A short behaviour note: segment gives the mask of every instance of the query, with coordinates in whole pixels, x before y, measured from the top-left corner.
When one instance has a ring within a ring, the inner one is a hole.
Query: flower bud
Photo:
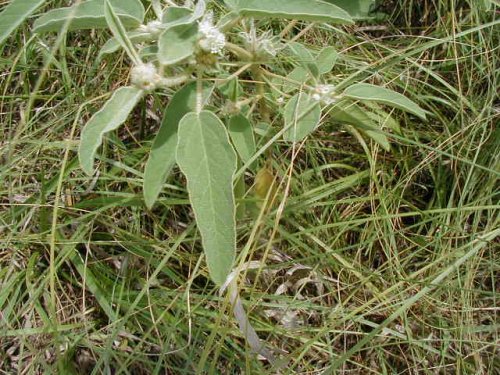
[[[279,43],[276,37],[273,37],[271,32],[269,31],[264,32],[257,36],[257,31],[254,24],[252,23],[248,32],[243,32],[239,34],[243,39],[246,49],[252,53],[260,57],[270,56],[275,57],[279,51],[282,48]]]
[[[148,22],[146,25],[143,25],[139,26],[138,30],[145,33],[149,34],[154,38],[158,38],[162,31],[163,31],[162,22],[158,20]]]
[[[148,63],[144,64],[137,65],[132,68],[131,75],[131,83],[136,86],[142,89],[147,91],[154,90],[157,86],[162,81],[162,77],[158,73],[158,71],[154,64]]]
[[[312,99],[313,99],[322,103],[326,105],[328,105],[332,104],[336,102],[337,98],[335,95],[335,86],[326,84],[321,84],[323,85],[318,85],[312,90],[311,95]]]

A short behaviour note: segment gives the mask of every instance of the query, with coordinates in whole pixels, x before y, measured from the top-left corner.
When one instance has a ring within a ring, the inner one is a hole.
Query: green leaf
[[[93,163],[95,154],[102,141],[104,134],[116,129],[123,124],[137,103],[143,95],[143,91],[134,87],[122,87],[116,91],[100,110],[93,115],[82,131],[79,149],[79,159],[83,170],[89,175],[93,175]]]
[[[371,9],[375,4],[375,0],[323,0],[329,3],[333,4],[345,10],[353,19],[358,20],[374,18],[370,14]]]
[[[231,3],[233,9],[243,16],[258,18],[276,18],[295,19],[305,21],[310,21],[344,23],[348,24],[353,22],[349,14],[342,9],[334,5],[318,0],[232,0]]]
[[[241,115],[236,115],[230,118],[228,130],[230,137],[241,160],[245,163],[254,155],[256,150],[254,134],[251,123],[245,116]]]
[[[12,0],[4,9],[0,14],[0,45],[4,42],[15,29],[23,23],[26,18],[30,16],[33,12],[45,2],[45,0]]]
[[[297,66],[285,77],[281,76],[277,76],[272,78],[272,86],[270,86],[271,92],[275,97],[281,97],[283,93],[289,93],[298,89],[305,84],[309,83],[313,78],[310,72],[305,68],[301,66]]]
[[[364,83],[359,83],[351,86],[346,89],[343,94],[346,97],[359,100],[373,101],[383,103],[411,113],[423,119],[426,119],[426,112],[415,103],[403,95],[391,90],[381,87]]]
[[[478,0],[479,9],[482,10],[488,11],[492,9],[493,7],[493,1],[491,0],[480,0],[479,2]]]
[[[193,12],[189,8],[183,7],[178,7],[170,6],[164,11],[162,19],[162,23],[166,28],[180,24],[192,23],[192,16]]]
[[[225,127],[215,114],[209,111],[203,111],[199,113],[190,113],[183,117],[179,126],[179,138],[177,150],[177,162],[187,179],[187,187],[201,237],[211,277],[217,285],[222,285],[232,269],[236,251],[235,210],[235,205],[233,189],[233,177],[236,170],[237,160],[236,155],[232,147]]]
[[[379,131],[365,130],[364,133],[373,140],[377,143],[384,149],[389,152],[391,148],[391,145],[386,135],[381,131]]]
[[[385,150],[390,151],[390,143],[383,131],[380,128],[381,116],[374,112],[368,112],[355,103],[342,101],[344,102],[339,102],[334,105],[329,112],[331,118],[341,123],[351,125],[360,130],[366,135],[382,146]]]
[[[162,65],[171,65],[177,63],[193,55],[198,35],[198,27],[196,23],[189,24],[182,24],[170,27],[162,33],[159,39],[159,44],[158,59]]]
[[[315,62],[315,59],[309,50],[305,46],[300,43],[294,42],[290,42],[287,46],[290,51],[297,57],[297,62],[303,67],[309,71],[313,77],[319,77],[319,71],[318,67]]]
[[[205,14],[206,10],[206,5],[205,0],[198,0],[193,10],[188,9],[190,8],[182,7],[170,6],[165,10],[162,18],[162,22],[165,27],[168,28],[172,26],[183,24],[190,24],[199,19]]]
[[[283,80],[283,84],[282,89],[283,92],[288,93],[293,91],[299,88],[306,83],[312,79],[311,72],[305,68],[301,66],[295,68],[286,76],[286,80]]]
[[[146,45],[148,46],[144,46],[139,52],[139,55],[143,60],[147,60],[156,61],[157,56],[158,52],[158,46],[156,45]]]
[[[289,100],[284,109],[284,119],[285,125],[288,129],[284,133],[283,138],[287,141],[299,142],[312,132],[316,128],[319,123],[321,115],[321,109],[319,103],[308,95],[302,92],[299,92]]]
[[[115,38],[126,52],[131,60],[137,65],[141,64],[142,62],[135,49],[131,41],[128,37],[125,29],[120,19],[117,15],[112,5],[109,0],[105,0],[105,5],[104,10],[106,21]]]
[[[104,44],[99,53],[99,58],[107,54],[113,53],[119,50],[121,46],[120,42],[114,37],[112,37]],[[127,33],[127,38],[133,43],[140,43],[151,40],[151,34],[138,31],[132,31]]]
[[[247,192],[244,173],[234,182],[234,192],[236,203],[236,219],[241,220],[245,218],[246,212],[246,207],[245,196]],[[238,165],[238,170],[240,166],[242,165]]]
[[[222,84],[218,87],[218,90],[228,99],[233,102],[237,102],[239,98],[240,94],[242,90],[241,86],[239,83],[238,77],[234,77],[236,78],[233,78],[228,81],[227,80]]]
[[[49,11],[36,20],[34,24],[34,32],[40,33],[42,32],[59,31],[66,22],[70,20],[68,30],[88,29],[99,28],[107,28],[108,25],[105,18],[104,7],[104,0],[87,0],[71,7],[60,8]],[[124,26],[131,28],[139,26],[144,21],[145,10],[140,0],[110,0],[110,2]]]
[[[154,140],[145,169],[143,185],[143,190],[146,206],[151,209],[160,194],[163,185],[175,164],[176,158],[176,151],[178,139],[177,133],[180,120],[188,113],[196,110],[196,83],[190,83],[175,93],[165,110],[161,126]],[[208,99],[212,91],[212,87],[205,87],[203,97]]]
[[[329,46],[322,49],[318,55],[316,61],[318,68],[320,74],[325,74],[330,72],[333,68],[338,58],[338,53],[334,47]]]

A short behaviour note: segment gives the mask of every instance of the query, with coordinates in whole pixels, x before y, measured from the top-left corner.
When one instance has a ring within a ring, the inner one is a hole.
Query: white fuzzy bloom
[[[312,99],[321,102],[326,105],[328,105],[333,104],[336,100],[337,99],[335,95],[335,86],[326,84],[322,84],[315,87],[312,91],[311,95]]]
[[[258,35],[254,24],[252,23],[248,32],[243,32],[239,35],[244,39],[245,47],[254,53],[259,54],[269,55],[275,57],[281,48],[275,36],[274,38],[272,34],[269,30]]]
[[[225,45],[226,41],[225,35],[214,26],[213,21],[213,14],[210,12],[208,12],[199,23],[199,32],[201,36],[199,43],[200,48],[205,51],[213,54],[217,54],[221,53]]]
[[[144,90],[152,90],[156,88],[159,83],[160,85],[162,78],[158,73],[158,71],[154,64],[150,63],[133,66],[131,73],[131,83],[136,86]]]

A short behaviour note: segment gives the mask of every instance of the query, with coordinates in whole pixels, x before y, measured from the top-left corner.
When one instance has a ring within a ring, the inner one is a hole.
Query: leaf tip
[[[144,193],[143,192],[144,201],[145,205],[148,210],[151,210],[154,206],[155,203],[157,199],[157,196],[154,196],[150,194],[148,194],[146,189],[143,189]]]

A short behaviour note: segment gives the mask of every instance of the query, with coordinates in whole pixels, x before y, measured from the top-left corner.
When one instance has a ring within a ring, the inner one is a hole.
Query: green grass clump
[[[385,374],[499,374],[499,201],[500,149],[498,88],[500,79],[498,1],[487,12],[486,1],[459,1],[403,0],[382,2],[379,10],[388,13],[387,20],[332,30],[331,26],[296,24],[291,30],[312,48],[333,45],[342,53],[331,74],[341,78],[388,84],[419,103],[429,114],[426,123],[394,111],[401,128],[386,130],[393,144],[391,153],[336,124],[326,124],[297,147],[278,142],[267,155],[279,183],[278,202],[262,215],[239,221],[240,261],[258,261],[262,266],[240,278],[240,294],[253,327],[281,361],[280,373]],[[180,172],[176,169],[152,212],[145,209],[142,196],[142,173],[151,141],[168,98],[153,95],[144,100],[119,133],[106,138],[98,180],[88,180],[79,167],[76,154],[81,127],[107,98],[103,95],[126,82],[129,64],[125,54],[97,62],[98,51],[107,38],[100,32],[70,33],[65,40],[32,37],[27,25],[8,40],[0,55],[0,374],[27,373],[92,374],[277,373],[277,369],[252,354],[231,313],[230,305],[211,283]],[[250,186],[255,176],[248,172],[247,181]]]

